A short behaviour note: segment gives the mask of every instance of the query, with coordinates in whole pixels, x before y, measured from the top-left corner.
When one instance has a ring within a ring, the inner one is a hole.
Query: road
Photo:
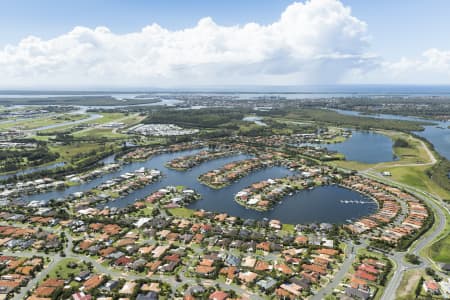
[[[442,199],[435,195],[397,182],[382,176],[378,173],[370,169],[360,172],[360,175],[394,186],[401,188],[421,199],[433,210],[436,222],[430,231],[425,234],[413,244],[407,252],[396,252],[388,257],[394,261],[397,266],[391,279],[387,284],[381,299],[386,300],[395,299],[395,294],[400,284],[404,272],[408,270],[433,266],[433,262],[426,258],[422,257],[422,261],[420,265],[412,265],[406,262],[404,258],[406,253],[411,253],[420,256],[420,251],[428,245],[434,240],[445,230],[446,222],[446,216],[443,211],[443,209],[449,210],[446,206],[441,207]],[[35,287],[37,283],[44,279],[49,272],[65,258],[72,258],[82,261],[91,263],[98,272],[106,274],[114,278],[126,278],[132,280],[148,278],[165,281],[169,283],[175,290],[183,284],[196,285],[196,279],[185,275],[187,266],[179,274],[181,281],[176,281],[174,276],[170,276],[157,274],[151,276],[128,273],[102,265],[99,261],[95,260],[90,257],[73,252],[73,240],[70,232],[66,232],[67,243],[64,247],[64,251],[65,257],[58,254],[47,255],[36,252],[20,252],[20,253],[4,251],[4,255],[29,256],[37,255],[50,258],[51,260],[44,270],[41,272],[15,295],[14,299],[24,299],[28,291]],[[365,246],[363,242],[362,246],[349,243],[346,249],[345,258],[339,269],[328,284],[311,297],[312,300],[317,300],[322,299],[333,291],[342,281],[350,269],[359,249]],[[231,284],[218,283],[222,289],[230,289],[241,295],[245,294],[249,295],[249,299],[261,299],[256,295],[250,295],[248,291],[243,287]],[[421,140],[421,142],[430,157],[430,162],[424,164],[431,164],[436,162],[436,160],[431,152]],[[62,231],[50,228],[44,228],[58,234]],[[24,226],[19,224],[14,226]],[[217,283],[212,280],[212,284]]]
[[[309,299],[313,300],[320,300],[324,299],[326,295],[331,294],[334,290],[342,281],[350,269],[358,251],[363,245],[354,245],[351,241],[347,246],[345,255],[346,257],[339,270],[334,276],[333,278],[326,286],[321,289],[314,295]]]
[[[144,279],[147,278],[165,281],[171,285],[175,291],[181,284],[197,285],[195,278],[186,277],[185,272],[186,268],[181,272],[179,272],[180,282],[176,281],[174,276],[161,275],[157,274],[151,276],[126,273],[103,265],[98,261],[87,256],[73,252],[73,238],[69,232],[65,232],[66,236],[67,242],[64,246],[64,250],[65,257],[58,254],[47,255],[32,251],[16,252],[2,251],[6,255],[11,255],[29,257],[35,255],[52,259],[50,263],[32,280],[15,295],[13,299],[24,299],[27,292],[35,287],[37,283],[43,280],[52,269],[59,264],[63,258],[73,258],[82,261],[91,263],[98,272],[106,274],[114,278],[126,278],[132,280]],[[411,265],[404,261],[404,257],[406,253],[412,253],[418,255],[420,251],[438,236],[445,228],[446,222],[445,215],[440,207],[436,202],[438,199],[431,200],[429,194],[398,183],[391,180],[369,172],[363,172],[361,175],[397,186],[403,188],[424,201],[434,210],[438,222],[433,228],[432,232],[428,232],[415,242],[408,252],[398,252],[389,256],[397,265],[392,278],[388,283],[381,299],[394,299],[396,291],[400,284],[404,271],[416,268],[424,268],[433,264],[428,259],[422,259],[421,265]],[[361,245],[354,245],[350,242],[347,246],[346,251],[346,257],[339,270],[328,284],[311,297],[312,300],[317,300],[322,299],[333,291],[342,281],[350,269],[359,249],[365,246],[364,243]],[[234,290],[237,294],[242,295],[247,294],[249,299],[256,300],[261,298],[256,295],[251,295],[245,288],[232,284],[219,283],[221,288]],[[56,234],[60,234],[61,230],[48,227],[43,228]],[[24,224],[14,224],[15,226],[26,227]],[[0,225],[6,225],[1,222]]]
[[[417,163],[403,164],[399,164],[389,165],[389,167],[410,167],[425,166],[434,165],[437,161],[431,150],[430,150],[422,140],[420,140],[418,141],[422,144],[421,145],[427,154],[429,158],[429,162],[423,163]]]
[[[70,258],[85,262],[86,263],[91,263],[95,270],[100,273],[108,275],[115,279],[124,278],[130,280],[149,279],[160,280],[169,283],[172,287],[173,292],[182,285],[187,284],[191,286],[198,284],[195,278],[186,277],[185,272],[186,268],[181,272],[179,274],[181,280],[177,282],[174,275],[155,274],[151,276],[145,275],[140,275],[117,270],[103,265],[98,261],[88,256],[72,252],[73,246],[73,238],[69,232],[65,232],[66,236],[67,242],[64,246],[64,256],[57,254],[46,254],[33,251],[23,251],[19,252],[9,251],[2,251],[3,255],[27,257],[39,256],[50,259],[50,263],[44,267],[42,271],[38,273],[34,279],[30,280],[26,286],[21,288],[19,292],[14,295],[13,300],[21,300],[26,298],[27,292],[31,290],[48,275],[50,271],[60,263],[64,259]],[[263,299],[257,295],[252,295],[244,288],[235,284],[228,284],[211,281],[211,285],[219,284],[220,288],[224,290],[232,290],[241,295],[247,295],[249,300],[258,300]],[[62,230],[52,230],[50,227],[45,229],[58,235]],[[24,224],[16,224],[21,227],[26,227]]]
[[[20,289],[19,293],[15,294],[13,298],[11,299],[17,300],[21,300],[26,299],[27,293],[32,287],[36,286],[36,284],[46,277],[49,272],[58,264],[61,259],[62,258],[58,255],[54,256],[56,257],[52,257],[50,263],[46,266],[43,269],[39,274],[39,275],[34,278],[28,282],[28,284]],[[37,254],[32,254],[35,255]]]
[[[427,146],[422,140],[418,140],[425,151],[427,153],[429,160],[428,162],[420,163],[395,163],[397,164],[384,163],[378,164],[362,172],[369,172],[376,171],[377,168],[382,167],[390,168],[395,167],[415,167],[430,166],[436,164],[437,160],[430,149]]]

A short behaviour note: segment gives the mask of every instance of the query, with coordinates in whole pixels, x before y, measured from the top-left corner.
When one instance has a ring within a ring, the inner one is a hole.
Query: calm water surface
[[[393,150],[393,143],[391,139],[384,135],[372,132],[357,131],[353,131],[351,137],[343,142],[332,144],[325,144],[321,145],[329,150],[340,152],[345,155],[346,160],[355,161],[372,164],[373,163],[387,162],[396,160]]]
[[[386,114],[366,115],[355,111],[341,110],[335,110],[342,114],[376,118],[385,119],[392,119],[414,121],[427,122],[431,122],[435,125],[430,125],[424,126],[424,131],[414,132],[416,134],[426,139],[433,144],[437,152],[445,158],[450,159],[450,129],[447,127],[450,126],[450,121],[440,121],[428,120],[415,117],[402,116]]]
[[[278,219],[283,222],[296,224],[300,223],[321,222],[342,223],[349,219],[354,219],[372,213],[377,210],[377,204],[372,200],[356,192],[337,186],[328,186],[320,187],[310,190],[301,191],[285,198],[271,210],[266,212],[258,212],[244,208],[236,203],[233,198],[236,193],[252,183],[271,178],[276,178],[294,174],[284,167],[275,167],[259,170],[245,177],[231,185],[219,190],[212,189],[199,183],[196,178],[201,174],[210,170],[218,168],[229,162],[249,158],[249,155],[238,155],[219,159],[207,162],[186,172],[181,172],[169,169],[164,166],[166,162],[176,157],[195,153],[200,150],[191,150],[181,152],[158,155],[146,161],[133,163],[126,165],[120,170],[103,176],[81,185],[71,187],[63,191],[53,191],[48,193],[23,197],[23,201],[56,199],[65,197],[75,192],[86,191],[106,181],[126,172],[132,171],[142,167],[161,169],[164,175],[161,181],[147,186],[142,189],[137,190],[122,198],[99,205],[113,207],[124,207],[168,185],[182,185],[194,189],[202,195],[202,199],[190,205],[189,208],[196,209],[203,209],[216,212],[223,212],[244,218],[261,219],[265,218]],[[364,202],[364,204],[345,204],[340,200],[356,200]]]
[[[33,167],[29,168],[25,170],[18,171],[14,173],[4,175],[0,175],[0,180],[5,180],[14,176],[19,176],[29,174],[36,172],[42,171],[44,170],[48,170],[64,166],[65,164],[65,162],[59,162],[55,163],[43,166]]]

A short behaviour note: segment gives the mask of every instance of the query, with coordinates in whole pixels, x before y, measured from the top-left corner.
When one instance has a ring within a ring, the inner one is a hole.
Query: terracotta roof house
[[[423,285],[424,290],[428,293],[436,295],[440,294],[440,292],[439,285],[433,280],[428,280],[424,282]]]
[[[216,291],[211,294],[210,295],[208,299],[211,300],[226,300],[229,296],[229,294],[225,292],[221,291]]]
[[[52,298],[57,289],[56,287],[52,287],[40,286],[34,291],[34,294],[40,297],[47,297]]]
[[[98,287],[99,286],[100,286],[104,279],[102,275],[94,275],[88,279],[83,285],[86,291],[89,291]]]

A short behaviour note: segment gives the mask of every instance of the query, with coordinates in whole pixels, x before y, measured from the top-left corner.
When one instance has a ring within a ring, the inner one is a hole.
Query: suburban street
[[[348,242],[345,255],[346,257],[344,261],[341,265],[338,271],[333,276],[332,280],[323,288],[319,290],[316,294],[311,297],[311,300],[322,300],[327,295],[332,293],[335,288],[339,285],[344,278],[347,273],[350,269],[358,251],[363,245],[355,245],[351,242]]]
[[[180,272],[180,281],[176,281],[174,276],[165,275],[159,274],[150,276],[133,274],[132,273],[115,270],[104,266],[100,262],[85,255],[75,253],[72,251],[73,247],[73,239],[70,233],[66,232],[67,244],[64,245],[64,257],[59,254],[47,254],[36,251],[24,251],[20,252],[8,251],[2,251],[3,256],[4,255],[28,257],[39,256],[50,260],[50,263],[44,266],[41,272],[38,273],[26,286],[22,287],[18,293],[14,295],[13,300],[20,300],[25,299],[28,291],[30,291],[49,274],[53,268],[57,266],[63,259],[76,259],[83,262],[92,264],[95,270],[103,274],[106,274],[115,279],[124,278],[131,280],[148,279],[160,280],[168,283],[172,286],[174,291],[180,286],[186,284],[193,286],[197,284],[196,278],[190,278],[185,276],[184,272]],[[260,296],[251,294],[244,289],[234,284],[219,283],[217,284],[224,290],[229,289],[233,290],[240,295],[247,295],[249,300],[257,300],[262,299]],[[62,231],[59,230],[53,230],[49,228],[45,228],[53,233],[58,234]],[[211,285],[215,285],[217,283],[211,280]],[[25,227],[22,223],[16,226]]]

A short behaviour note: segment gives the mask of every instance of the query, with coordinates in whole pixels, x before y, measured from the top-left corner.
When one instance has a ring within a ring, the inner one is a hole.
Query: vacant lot
[[[396,294],[396,299],[399,300],[404,300],[415,299],[415,290],[417,286],[422,275],[422,271],[420,270],[407,270],[409,271],[405,271],[399,287]]]

